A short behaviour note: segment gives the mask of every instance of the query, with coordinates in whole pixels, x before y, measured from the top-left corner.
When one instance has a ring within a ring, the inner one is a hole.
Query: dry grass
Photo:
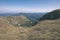
[[[21,40],[25,39],[26,33],[27,30],[25,28],[21,27],[16,27],[9,24],[8,23],[6,20],[0,19],[0,40]]]
[[[16,27],[9,24],[6,19],[4,20],[5,19],[0,19],[0,40],[60,40],[60,19],[54,20],[49,20],[41,21],[36,25],[32,27],[28,27],[30,28],[26,27],[28,28],[22,27]]]
[[[29,29],[28,28],[29,32],[29,39],[32,40],[60,40],[60,19],[56,19],[58,20],[47,20],[39,22],[38,24],[33,27]]]

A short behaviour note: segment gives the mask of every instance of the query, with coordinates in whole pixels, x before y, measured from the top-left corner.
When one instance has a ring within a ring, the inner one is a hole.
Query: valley
[[[36,15],[32,14],[31,15],[29,14],[30,15],[26,14],[17,16],[0,16],[0,40],[60,40],[60,9],[55,9],[57,10],[54,10],[48,13],[44,14],[34,14]],[[26,15],[26,16],[25,17],[25,15]]]

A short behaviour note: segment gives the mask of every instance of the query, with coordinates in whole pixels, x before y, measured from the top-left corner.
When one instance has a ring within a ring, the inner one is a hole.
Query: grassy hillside
[[[11,16],[7,17],[8,22],[12,25],[17,26],[29,26],[28,23],[32,22],[26,17],[22,15],[20,16]]]
[[[28,27],[28,26],[24,27],[19,25],[22,23],[23,25],[25,22],[32,22],[28,18],[24,16],[10,16],[10,17],[8,17],[6,16],[6,17],[0,17],[0,40],[60,40],[60,17],[57,16],[57,14],[59,14],[59,12],[56,13],[56,11],[54,11],[55,13],[54,14],[53,13],[49,13],[50,16],[49,17],[48,16],[45,17],[45,15],[42,17],[42,20],[38,22],[36,25]],[[54,18],[50,18],[51,14],[53,14]],[[28,23],[24,25],[27,25]],[[48,21],[47,19],[49,19]],[[51,19],[53,19],[52,21]],[[18,25],[16,25],[17,23]],[[47,17],[47,19],[46,18]],[[56,18],[56,17],[58,17]],[[55,15],[56,14],[56,15]],[[44,18],[43,17],[44,17]],[[43,20],[44,19],[44,20]]]
[[[46,14],[44,13],[15,13],[17,14],[9,13],[2,13],[4,14],[0,14],[0,16],[2,19],[7,19],[10,23],[11,24],[17,26],[21,24],[21,26],[35,26],[33,25],[37,24],[38,20],[44,15]],[[1,16],[2,16],[3,17],[1,17]],[[29,20],[29,21],[28,22],[28,20]],[[27,22],[26,23],[26,21],[27,21]]]
[[[0,16],[0,19],[6,20],[10,25],[17,26],[31,26],[32,21],[28,18],[25,16],[22,15],[18,16]]]
[[[16,25],[16,27],[9,24],[8,23],[6,20],[0,19],[0,40],[60,40],[60,19],[54,20],[50,20],[40,21],[37,25],[30,27],[21,27],[23,26],[17,27]]]
[[[55,19],[59,19],[60,17],[60,9],[55,9],[57,10],[53,10],[53,11],[46,14],[40,19],[42,20],[46,20],[44,19],[48,20]]]
[[[56,19],[58,20],[49,20],[41,21],[36,25],[33,27],[29,29],[29,36],[30,40],[60,40],[60,19]]]

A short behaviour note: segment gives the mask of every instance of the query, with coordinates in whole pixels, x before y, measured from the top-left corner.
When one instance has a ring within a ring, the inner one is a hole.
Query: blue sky
[[[60,0],[0,0],[0,12],[47,12],[51,11],[55,9],[60,9]]]

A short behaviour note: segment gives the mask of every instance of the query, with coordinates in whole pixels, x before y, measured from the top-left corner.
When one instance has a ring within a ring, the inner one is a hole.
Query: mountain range
[[[14,17],[13,15],[11,16],[0,16],[0,40],[60,40],[60,9],[55,9],[57,10],[54,10],[45,14],[42,13],[44,15],[39,14],[41,13],[32,14],[27,14],[29,13],[21,15],[23,14],[21,13],[20,15],[20,13],[16,15],[14,13]]]
[[[25,23],[23,23],[25,27],[26,23],[27,23],[28,26],[30,26],[36,24],[43,15],[47,13],[17,13],[17,14],[13,14],[11,13],[11,14],[9,13],[0,14],[1,17],[2,17],[3,20],[5,18],[10,20],[12,18],[13,19],[12,22],[15,20],[15,22],[18,20],[18,23],[20,20],[23,21],[20,19],[21,15],[24,20],[23,16],[25,16],[27,18],[26,20],[29,19],[30,20],[30,22],[25,22]],[[14,20],[13,18],[15,18]],[[17,19],[18,18],[18,19]],[[16,19],[16,20],[15,19]],[[32,22],[32,23],[31,23]]]

